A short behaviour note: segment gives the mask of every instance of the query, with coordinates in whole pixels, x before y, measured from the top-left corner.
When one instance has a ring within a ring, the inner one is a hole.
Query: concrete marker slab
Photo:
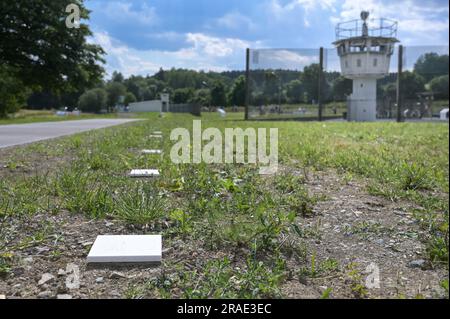
[[[133,169],[129,174],[130,177],[137,178],[157,177],[161,176],[159,170],[153,169]]]
[[[161,262],[162,258],[162,235],[126,235],[112,236],[108,235],[106,236],[98,236],[91,249],[87,258],[87,263],[152,263]]]
[[[162,150],[158,150],[154,149],[150,150],[148,149],[144,149],[146,150],[142,150],[141,153],[145,155],[158,155],[162,154]]]

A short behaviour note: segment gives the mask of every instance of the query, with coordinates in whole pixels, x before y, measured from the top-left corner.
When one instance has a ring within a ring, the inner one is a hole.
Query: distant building
[[[153,100],[131,103],[129,104],[128,109],[129,112],[139,113],[142,112],[147,112],[151,113],[152,112],[169,112],[170,110],[170,95],[166,93],[162,93],[160,96],[160,100]]]
[[[132,103],[130,103],[128,107],[130,113],[131,112],[135,113],[146,112],[162,112],[162,106],[163,104],[161,100],[149,100],[151,101],[147,101]]]
[[[443,109],[440,113],[440,119],[443,120],[449,120],[449,108],[447,108]]]

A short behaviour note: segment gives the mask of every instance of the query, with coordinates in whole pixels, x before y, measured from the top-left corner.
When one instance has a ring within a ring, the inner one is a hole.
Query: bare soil
[[[368,195],[364,180],[345,181],[333,171],[311,173],[305,184],[311,194],[325,195],[325,200],[318,202],[314,209],[314,216],[307,218],[299,218],[297,222],[307,235],[302,240],[308,256],[305,261],[293,257],[287,260],[288,276],[281,290],[287,298],[320,298],[326,290],[330,289],[330,298],[414,298],[419,296],[427,298],[442,298],[446,296],[439,283],[448,278],[448,270],[442,266],[426,262],[426,249],[423,240],[427,235],[412,215],[414,204],[405,201],[392,202],[384,198]],[[56,215],[43,213],[28,217],[8,218],[1,225],[0,234],[7,243],[8,251],[12,251],[12,268],[9,274],[0,279],[0,294],[10,298],[55,298],[69,295],[73,298],[125,298],[131,287],[136,287],[164,275],[170,276],[180,266],[187,270],[202,269],[205,261],[233,254],[232,260],[237,263],[244,261],[246,252],[217,251],[213,252],[203,248],[201,243],[191,240],[164,239],[163,264],[154,266],[135,265],[103,267],[87,266],[86,257],[97,235],[139,234],[154,233],[169,225],[153,225],[138,229],[113,220],[91,220],[83,216],[61,212]],[[30,174],[39,170],[47,170],[54,165],[70,158],[68,153],[67,158],[35,161],[38,166],[12,172],[0,165],[0,176],[11,174]],[[331,271],[319,271],[313,276],[301,276],[298,271],[303,268],[311,269],[313,263],[317,270],[327,260],[336,260],[338,267]],[[379,288],[363,288],[367,277],[374,272],[374,267],[379,270]],[[0,163],[4,163],[14,150],[8,149],[0,152]],[[79,269],[80,284],[74,286],[74,267]],[[38,285],[45,273],[55,276],[46,283]],[[291,241],[299,241],[298,237],[284,238],[286,245]],[[176,298],[181,296],[182,291],[174,290],[171,295]],[[152,298],[156,296],[147,293],[145,297]],[[292,170],[291,174],[302,174]]]

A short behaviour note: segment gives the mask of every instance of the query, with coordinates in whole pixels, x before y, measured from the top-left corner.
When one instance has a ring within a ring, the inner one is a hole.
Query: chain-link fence
[[[411,118],[415,119],[424,118],[440,118],[442,110],[447,109],[448,115],[449,99],[449,46],[405,46],[403,54],[403,59],[404,63],[403,67],[401,95],[402,95],[402,116],[407,119]],[[386,84],[383,91],[388,95],[390,90],[389,84]]]
[[[367,59],[361,63],[371,63],[372,69],[381,64],[385,67],[375,78],[362,81],[349,78],[348,72],[341,72],[348,62],[340,58],[337,48],[322,50],[318,49],[276,49],[248,50],[248,118],[259,120],[317,120],[358,118],[358,112],[364,111],[364,104],[377,103],[373,118],[382,119],[438,118],[448,106],[448,76],[449,46],[414,46],[402,47],[398,46],[388,53],[378,52],[368,52]],[[370,86],[374,92],[366,94],[375,98],[365,101],[365,91],[357,95],[353,91],[362,89],[354,85]],[[403,76],[398,77],[399,66]],[[362,62],[357,60],[351,61],[357,64]]]
[[[318,111],[319,93],[318,88],[320,72],[319,68],[320,58],[320,49],[265,49],[261,50],[250,50],[249,55],[249,87],[248,91],[249,97],[249,119],[298,119],[313,120],[318,118]]]

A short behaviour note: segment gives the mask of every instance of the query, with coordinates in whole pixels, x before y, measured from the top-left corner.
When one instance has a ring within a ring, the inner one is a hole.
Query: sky
[[[336,23],[358,19],[362,10],[368,10],[371,14],[370,18],[386,18],[398,21],[398,39],[406,46],[428,46],[449,45],[449,0],[239,0],[86,0],[85,4],[91,12],[89,24],[94,35],[89,41],[101,45],[107,53],[105,69],[109,75],[114,71],[121,71],[125,76],[155,74],[160,68],[169,69],[173,67],[209,71],[243,70],[245,66],[245,49],[279,48],[316,49],[320,47],[331,48],[334,40]],[[309,53],[304,55],[299,51],[288,51],[278,59],[292,58],[295,64],[313,59]]]

